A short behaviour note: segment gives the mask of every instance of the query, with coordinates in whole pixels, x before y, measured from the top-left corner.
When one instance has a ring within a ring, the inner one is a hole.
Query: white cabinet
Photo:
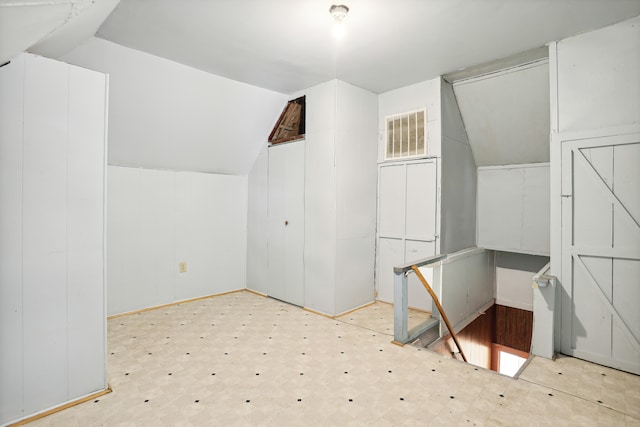
[[[412,162],[383,164],[379,168],[379,190],[377,255],[378,257],[376,278],[377,282],[378,300],[393,302],[393,266],[434,255],[438,252],[437,219],[437,166],[435,158]],[[430,298],[425,298],[425,291],[415,277],[411,276],[409,283],[409,306],[431,310]]]
[[[262,234],[257,230],[263,221],[257,209],[250,213],[248,270],[252,279],[247,285],[268,295],[316,311],[333,316],[374,301],[374,281],[376,202],[376,149],[377,95],[340,81],[335,80],[312,87],[296,96],[306,95],[306,129],[305,140],[268,147],[267,171],[263,176],[268,177],[266,222],[268,228],[266,246],[261,240]],[[264,196],[259,179],[249,179],[249,206],[259,206]],[[267,286],[256,288],[256,281],[262,281],[265,274]],[[259,261],[264,256],[267,260],[267,272],[262,268]],[[256,174],[263,167],[257,164]]]
[[[304,306],[304,224],[305,220],[304,203],[304,183],[305,141],[289,143],[269,147],[268,199],[268,295],[281,300],[300,306]]]
[[[537,164],[497,166],[478,168],[477,236],[478,246],[490,249],[538,255],[549,255],[550,233],[550,176],[548,162]]]

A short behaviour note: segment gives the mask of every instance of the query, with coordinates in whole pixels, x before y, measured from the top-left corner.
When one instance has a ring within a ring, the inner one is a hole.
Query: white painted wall
[[[0,369],[0,425],[17,420],[106,388],[106,344],[104,260],[104,209],[107,79],[105,75],[44,58],[24,54],[14,58],[11,64],[0,68],[0,236]]]
[[[109,164],[228,174],[247,174],[277,119],[286,101],[285,95],[214,75],[171,61],[96,38],[90,38],[77,48],[62,57],[64,61],[110,74]]]
[[[335,166],[336,172],[336,276],[335,313],[338,314],[370,302],[374,300],[374,279],[377,177],[377,134],[376,129],[378,109],[378,98],[375,94],[338,80],[337,85],[337,122]]]
[[[524,310],[533,311],[533,302],[532,279],[535,273],[505,268],[496,267],[496,304],[512,307]]]
[[[540,256],[508,252],[504,252],[496,251],[496,303],[502,305],[526,310],[533,311],[533,295],[532,280],[536,273],[549,262],[549,258],[545,256]]]
[[[553,129],[562,132],[595,130],[635,124],[640,124],[640,81],[638,77],[640,64],[640,42],[638,35],[639,16],[616,25],[565,39],[557,43],[557,95],[557,127]]]
[[[450,253],[476,246],[476,164],[458,105],[452,86],[442,79],[441,86],[441,122],[442,126],[440,182],[441,187],[440,224],[440,253]]]
[[[268,293],[268,211],[268,148],[265,144],[259,154],[248,176],[247,236],[247,288],[264,294]]]
[[[494,252],[480,248],[471,248],[451,254],[440,266],[434,268],[434,290],[439,297],[441,303],[453,328],[457,333],[461,330],[475,318],[479,312],[490,306],[494,299]],[[447,333],[446,325],[441,321],[440,328],[440,337]],[[438,316],[436,308],[434,306],[433,313]]]
[[[549,223],[550,201],[550,183],[549,164],[514,165],[478,168],[478,199],[477,208],[478,246],[498,250],[539,255],[549,255],[549,247],[550,227]]]
[[[386,116],[427,108],[427,155],[440,157],[441,135],[441,121],[440,78],[435,78],[423,82],[382,93],[378,97],[378,162],[384,161],[384,155],[386,147],[385,132]]]
[[[337,120],[336,114],[337,90],[337,81],[333,80],[305,90],[306,102],[305,201],[305,240],[304,249],[305,279],[305,306],[330,315],[335,314],[336,247],[336,195],[335,144]]]
[[[539,61],[460,81],[454,83],[454,89],[462,114],[477,166],[489,166],[549,162],[549,72],[548,61],[544,59]]]
[[[245,288],[247,245],[247,177],[108,166],[108,279],[108,311],[110,315],[207,295]],[[187,262],[187,273],[179,273],[178,264],[182,261]]]

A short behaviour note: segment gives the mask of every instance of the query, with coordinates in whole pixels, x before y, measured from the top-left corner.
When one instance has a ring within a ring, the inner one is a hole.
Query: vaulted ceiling
[[[76,46],[97,31],[98,37],[194,67],[215,74],[283,93],[290,93],[336,77],[377,93],[400,87],[460,69],[518,53],[578,33],[602,27],[640,14],[640,0],[342,0],[350,9],[346,22],[346,34],[342,40],[335,40],[331,34],[332,21],[328,11],[333,0],[153,0],[0,0],[0,60],[5,60],[25,49],[56,58]]]
[[[546,55],[545,44],[640,15],[640,0],[151,0],[0,0],[0,65],[25,50],[111,74],[109,163],[221,173],[247,174],[288,94],[337,78],[378,94],[442,75],[452,81],[518,64],[530,51],[535,59]],[[538,67],[515,73],[506,73],[454,85],[477,165],[488,165],[548,161],[548,68]],[[333,39],[329,7],[343,1],[350,9],[345,22],[346,35],[340,40]],[[233,106],[218,96],[221,87],[234,87]],[[172,70],[181,64],[188,65],[180,75],[190,77],[188,82],[173,77]],[[237,126],[238,117],[252,113],[252,126]],[[161,79],[173,82],[163,90],[163,102],[156,102]],[[190,114],[192,104],[204,103],[207,114]],[[246,87],[222,82],[223,77],[264,89]],[[248,100],[254,95],[261,99],[239,103],[237,98]],[[158,126],[161,117],[173,117]]]

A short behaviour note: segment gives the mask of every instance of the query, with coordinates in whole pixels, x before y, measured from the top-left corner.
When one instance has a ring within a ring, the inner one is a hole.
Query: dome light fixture
[[[344,21],[350,9],[345,5],[332,5],[329,10],[330,14],[334,20],[334,26],[332,32],[335,38],[339,39],[343,37],[345,32],[344,27]]]

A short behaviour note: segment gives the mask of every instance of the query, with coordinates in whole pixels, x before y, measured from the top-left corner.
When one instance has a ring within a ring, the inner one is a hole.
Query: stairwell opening
[[[456,335],[469,363],[479,367],[492,370],[511,377],[516,377],[527,361],[530,353],[533,322],[533,312],[516,308],[494,304],[476,318]],[[441,338],[425,346],[420,339],[415,341],[414,345],[431,350],[443,356],[457,359],[462,361],[459,351],[449,333]]]

